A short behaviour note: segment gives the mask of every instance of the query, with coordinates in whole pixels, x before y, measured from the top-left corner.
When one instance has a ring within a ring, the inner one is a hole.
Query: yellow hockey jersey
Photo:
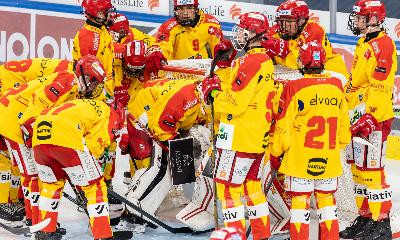
[[[334,52],[331,44],[326,34],[324,29],[319,24],[309,20],[306,24],[303,30],[297,38],[289,40],[289,54],[283,59],[279,57],[273,57],[277,64],[286,66],[293,69],[298,69],[298,63],[299,51],[300,47],[309,42],[314,41],[319,42],[324,49],[326,53],[326,58],[325,69],[343,74],[347,79],[349,76],[347,69],[343,59],[341,55]],[[279,38],[279,34],[274,34],[274,37]]]
[[[92,155],[98,158],[103,154],[104,150],[110,146],[113,141],[111,130],[113,126],[110,125],[110,107],[102,101],[85,99],[77,99],[45,111],[37,117],[33,130],[33,138],[32,143],[33,147],[43,144],[48,144],[65,147],[77,150],[84,151],[83,139]]]
[[[213,58],[214,50],[215,45],[220,42],[223,36],[220,24],[216,18],[199,10],[200,19],[197,25],[193,27],[183,27],[173,18],[161,25],[156,35],[157,44],[161,47],[165,56],[168,60],[193,59],[202,59]]]
[[[350,141],[351,135],[349,129],[350,124],[347,109],[347,105],[344,94],[341,80],[328,73],[319,74],[304,75],[304,78],[287,82],[281,96],[270,148],[270,153],[274,156],[279,156],[284,155],[279,171],[287,175],[300,178],[311,179],[320,179],[337,177],[341,175],[342,171],[342,167],[340,157],[340,150],[346,146]]]
[[[18,143],[22,144],[24,143],[19,123],[22,118],[26,121],[30,117],[35,117],[42,109],[56,105],[68,100],[76,98],[77,86],[76,77],[74,73],[67,71],[63,71],[42,77],[20,86],[9,90],[0,98],[0,112],[2,113],[0,117],[0,135],[4,136]],[[36,106],[32,106],[27,116],[23,118],[24,113],[33,98],[37,98],[39,101]]]
[[[79,30],[74,38],[72,56],[74,61],[78,61],[81,57],[90,54],[96,56],[103,65],[107,75],[104,86],[107,92],[110,96],[114,96],[114,76],[113,71],[114,51],[113,40],[111,36],[105,26],[94,26],[94,24],[86,22],[83,27],[83,28]]]
[[[380,122],[387,120],[394,117],[392,95],[394,84],[394,79],[397,68],[397,52],[396,47],[392,39],[383,31],[382,32],[370,33],[367,37],[361,37],[357,44],[352,65],[351,76],[345,90],[352,123],[356,122],[364,113],[370,113]]]
[[[34,58],[30,59],[15,61],[10,61],[0,66],[0,96],[7,90],[41,77],[57,72],[68,70],[72,70],[72,63],[66,60],[45,58]]]
[[[217,147],[219,148],[249,153],[263,153],[268,144],[268,136],[272,119],[273,99],[276,93],[273,74],[274,70],[273,61],[267,56],[265,48],[253,48],[246,53],[243,57],[236,59],[230,71],[223,71],[218,75],[222,82],[222,91],[218,93],[215,97],[214,103],[215,113],[220,114],[220,123],[217,141]]]

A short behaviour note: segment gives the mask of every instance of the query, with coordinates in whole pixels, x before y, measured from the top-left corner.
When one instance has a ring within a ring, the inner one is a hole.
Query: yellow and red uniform
[[[32,223],[37,223],[38,211],[38,201],[39,189],[37,175],[37,169],[35,164],[31,155],[30,149],[25,146],[24,141],[20,127],[19,121],[24,119],[24,112],[28,111],[26,120],[37,115],[41,110],[76,98],[77,90],[77,84],[76,75],[71,71],[61,71],[34,80],[15,88],[6,91],[0,101],[0,109],[3,114],[0,118],[0,123],[5,127],[0,129],[0,133],[5,139],[8,147],[13,157],[14,165],[18,165],[22,177],[21,181],[25,197],[25,207],[28,220],[32,218]]]
[[[15,61],[10,61],[1,66],[0,67],[0,94],[4,93],[8,89],[16,87],[20,85],[41,77],[57,72],[68,70],[72,70],[72,63],[66,60],[45,58],[34,58],[30,59]]]
[[[325,69],[343,74],[347,79],[349,75],[347,71],[346,66],[342,57],[340,54],[335,53],[329,40],[322,26],[315,22],[309,20],[304,27],[302,31],[296,39],[289,39],[289,54],[283,59],[279,57],[273,57],[277,64],[286,66],[293,69],[298,69],[298,65],[299,49],[305,44],[312,41],[317,41],[324,49],[326,53],[326,58]],[[279,34],[275,33],[273,37],[279,38]]]
[[[104,85],[107,92],[110,96],[113,96],[115,84],[114,81],[113,65],[114,59],[114,51],[113,40],[106,27],[104,26],[97,25],[88,21],[84,24],[83,28],[78,31],[74,39],[74,45],[72,53],[73,60],[76,62],[82,57],[90,54],[96,56],[103,65],[107,75]]]
[[[333,195],[337,188],[337,179],[342,173],[342,167],[340,157],[340,152],[350,141],[349,120],[346,101],[342,85],[342,80],[337,77],[335,73],[325,72],[321,74],[306,74],[300,79],[288,81],[285,85],[280,101],[270,148],[271,155],[278,157],[283,155],[283,160],[278,172],[285,174],[285,190],[289,192],[292,198],[290,228],[291,239],[309,239],[310,199],[312,193],[315,192],[320,224],[320,239],[339,239],[339,225],[336,213],[336,203]]]
[[[245,230],[244,207],[240,199],[241,195],[245,196],[254,239],[264,239],[270,236],[270,229],[268,205],[261,186],[260,175],[260,166],[262,162],[265,149],[268,144],[268,136],[272,119],[273,99],[276,93],[274,86],[273,73],[274,69],[272,61],[268,56],[264,48],[253,48],[233,63],[232,67],[217,73],[222,82],[222,91],[217,93],[214,99],[214,106],[216,114],[220,114],[220,123],[217,142],[217,147],[220,154],[217,163],[216,177],[218,198],[222,201],[223,213],[225,225]]]
[[[192,27],[183,27],[173,18],[161,25],[156,35],[157,40],[156,45],[160,46],[165,57],[169,60],[176,59],[176,60],[185,59],[202,59],[213,58],[213,51],[216,44],[219,43],[223,36],[220,24],[216,18],[199,10],[200,18],[196,26]]]
[[[348,146],[346,155],[348,162],[355,162],[352,168],[355,183],[356,201],[361,216],[379,220],[387,218],[391,207],[391,192],[390,187],[386,181],[384,167],[385,163],[386,141],[391,129],[391,124],[394,116],[392,98],[392,93],[394,85],[394,79],[397,68],[397,54],[396,47],[393,40],[383,31],[368,34],[360,38],[355,51],[350,80],[346,86],[346,98],[348,102],[351,124],[355,123],[362,115],[368,113],[372,115],[379,123],[376,129],[369,136],[369,141],[376,147],[376,151],[369,148],[363,145],[353,142]],[[372,196],[367,195],[368,191]]]
[[[65,183],[65,179],[69,178],[73,184],[81,186],[88,200],[87,207],[90,219],[90,225],[95,239],[112,237],[112,231],[109,222],[107,191],[99,158],[114,140],[113,123],[110,119],[111,112],[110,107],[102,101],[85,99],[80,99],[67,102],[57,107],[47,110],[38,116],[34,126],[33,149],[39,172],[39,177],[43,183],[40,199],[40,220],[50,218],[51,222],[43,231],[53,233],[56,229],[58,213],[58,205]]]

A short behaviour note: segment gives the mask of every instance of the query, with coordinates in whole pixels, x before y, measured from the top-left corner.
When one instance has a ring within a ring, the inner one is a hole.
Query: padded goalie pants
[[[374,147],[367,146],[353,141],[347,146],[346,153],[346,159],[351,165],[354,183],[355,183],[354,192],[359,213],[360,216],[371,218],[374,220],[388,219],[392,204],[392,192],[390,186],[386,181],[385,167],[386,153],[386,141],[391,129],[392,118],[379,124],[377,129],[368,136],[368,139]]]
[[[268,238],[271,234],[270,229],[269,209],[265,194],[263,193],[260,177],[260,166],[263,158],[263,154],[251,154],[219,149],[219,156],[217,162],[217,172],[215,180],[217,183],[217,197],[221,202],[224,222],[225,226],[240,229],[245,233],[245,208],[241,200],[241,196],[245,196],[248,215],[250,222],[253,238],[256,240]]]
[[[311,194],[314,192],[317,205],[317,213],[319,220],[319,240],[339,240],[339,227],[336,203],[334,195],[337,189],[337,178],[321,179],[317,180],[305,179],[287,176],[285,178],[285,188],[291,197],[290,222],[290,238],[293,240],[300,240],[309,239],[310,209]]]
[[[39,205],[40,213],[40,222],[50,217],[51,223],[42,231],[49,232],[55,232],[57,223],[59,203],[67,177],[75,185],[80,187],[85,194],[87,201],[87,210],[89,215],[91,230],[95,239],[102,238],[108,238],[112,236],[112,231],[110,226],[109,209],[107,194],[107,187],[104,180],[103,173],[97,159],[93,157],[85,146],[84,151],[80,151],[64,147],[57,146],[46,144],[34,146],[34,152],[39,172],[39,176],[43,183],[40,195]]]

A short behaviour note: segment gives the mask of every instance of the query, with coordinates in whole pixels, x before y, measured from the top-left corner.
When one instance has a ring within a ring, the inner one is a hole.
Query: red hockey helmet
[[[113,12],[110,16],[110,21],[108,27],[110,34],[113,38],[114,42],[120,42],[121,39],[128,35],[128,34],[130,30],[129,22],[128,18],[124,15],[119,13]]]
[[[377,17],[379,22],[382,23],[385,19],[386,15],[386,11],[384,3],[378,0],[359,0],[353,7],[353,12],[357,15],[367,16],[368,17],[375,16]]]
[[[241,15],[238,20],[237,24],[233,27],[232,32],[232,41],[236,50],[245,50],[250,41],[259,37],[260,37],[269,30],[269,24],[267,16],[261,13],[257,12],[250,12]],[[253,31],[254,36],[250,36]]]
[[[326,53],[321,44],[316,41],[312,41],[305,44],[300,48],[299,55],[299,61],[303,67],[301,68],[314,69],[324,69],[324,66],[326,58]]]
[[[145,60],[146,46],[144,42],[140,40],[135,40],[125,45],[127,49],[126,54],[124,57],[123,66],[124,64],[124,72],[129,75],[138,77],[136,76],[143,74],[144,69],[145,65]]]
[[[111,2],[111,0],[83,0],[82,4],[83,12],[87,15],[105,24],[107,20],[107,17],[110,12],[114,11],[114,8]],[[99,13],[103,13],[105,17],[105,19],[99,19],[98,16]]]
[[[79,96],[87,98],[96,98],[101,93],[103,88],[103,84],[106,78],[106,73],[104,69],[103,65],[95,56],[91,55],[86,55],[77,61],[75,68],[75,73],[78,78],[79,88],[78,86]]]
[[[287,18],[291,18],[296,19],[303,18],[308,19],[309,17],[309,10],[308,6],[304,1],[300,0],[288,0],[279,5],[276,11],[276,17],[278,21],[281,17]]]
[[[210,237],[210,240],[245,240],[246,238],[246,236],[244,232],[240,229],[238,229],[230,227],[225,227],[223,228],[218,229],[214,231],[213,231]]]
[[[199,4],[198,0],[174,0],[174,8],[178,7],[179,6],[193,5],[194,6],[197,8]]]
[[[384,3],[378,0],[360,0],[353,6],[353,10],[352,12],[349,16],[348,25],[348,29],[352,31],[354,35],[359,35],[363,29],[358,29],[360,28],[356,25],[355,18],[357,16],[365,16],[366,18],[366,27],[370,26],[372,27],[376,27],[380,25],[384,22],[386,15],[386,11]],[[377,23],[373,25],[369,24],[370,20],[372,16],[377,17]]]

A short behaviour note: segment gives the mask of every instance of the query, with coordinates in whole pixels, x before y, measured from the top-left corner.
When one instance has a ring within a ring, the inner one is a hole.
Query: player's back
[[[0,67],[0,91],[2,94],[5,90],[16,87],[20,85],[41,77],[57,72],[72,69],[72,63],[66,60],[45,58],[34,58],[30,59],[15,61],[10,61]]]
[[[98,136],[103,135],[102,141],[107,142],[108,123],[108,121],[110,114],[110,108],[104,101],[84,99],[78,99],[76,100],[70,101],[54,108],[45,110],[41,115],[37,117],[33,131],[33,146],[44,144],[49,144],[71,148],[77,150],[83,150],[84,146],[83,141],[85,137],[86,142],[93,140],[93,136]]]
[[[288,144],[290,144],[284,156],[280,170],[287,175],[303,178],[324,178],[335,177],[341,174],[340,159],[340,150],[349,141],[349,119],[347,113],[347,106],[344,94],[341,80],[327,72],[320,74],[305,74],[303,78],[287,82],[284,90],[281,96],[280,104],[277,116],[277,121],[273,139],[282,142],[273,144],[273,148],[277,147],[281,147],[285,149]],[[300,164],[293,166],[294,161]]]

